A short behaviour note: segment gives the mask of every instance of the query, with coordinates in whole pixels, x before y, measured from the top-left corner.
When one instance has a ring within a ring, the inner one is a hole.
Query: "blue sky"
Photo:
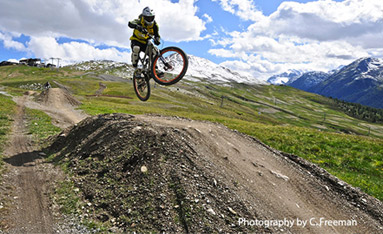
[[[44,1],[40,0],[0,0],[0,61],[30,57],[48,58],[53,57],[61,58],[63,64],[96,59],[108,59],[130,63],[130,43],[129,38],[132,32],[127,26],[128,21],[137,17],[145,6],[151,6],[155,11],[163,41],[162,46],[179,46],[189,54],[205,58],[232,69],[246,72],[261,80],[290,69],[327,71],[349,63],[360,57],[383,57],[383,0],[299,0],[292,1],[272,0],[69,0],[65,1],[57,0]]]

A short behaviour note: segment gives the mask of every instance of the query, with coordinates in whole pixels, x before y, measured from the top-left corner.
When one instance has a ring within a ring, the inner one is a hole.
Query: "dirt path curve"
[[[5,156],[9,156],[5,160],[8,165],[8,171],[4,176],[5,182],[9,187],[13,188],[12,206],[11,207],[9,220],[3,222],[10,228],[7,232],[12,233],[52,233],[53,218],[49,208],[49,204],[48,199],[45,195],[47,191],[47,182],[51,180],[46,173],[42,173],[42,169],[38,165],[42,163],[42,154],[34,150],[32,140],[30,135],[26,135],[25,120],[25,108],[24,104],[27,98],[26,96],[17,99],[17,110],[13,125],[13,129],[10,141],[5,151]]]
[[[75,108],[71,105],[74,99],[63,90],[59,89],[52,89],[43,92],[40,96],[40,103],[34,102],[31,96],[26,95],[13,99],[17,104],[17,109],[13,124],[11,136],[4,153],[7,168],[7,172],[4,176],[3,188],[7,188],[13,191],[6,191],[8,197],[7,199],[10,203],[7,207],[9,211],[6,217],[1,217],[0,221],[2,227],[7,229],[7,233],[54,233],[54,218],[50,207],[49,194],[55,180],[61,176],[61,172],[53,167],[53,165],[45,163],[43,158],[44,154],[36,150],[37,146],[34,145],[31,135],[27,135],[26,131],[25,107],[42,110],[51,116],[55,124],[63,129],[82,120],[86,116],[73,109]]]
[[[137,116],[138,119],[155,124],[178,128],[185,134],[185,138],[190,142],[191,148],[196,149],[197,153],[201,159],[201,164],[205,161],[217,167],[217,175],[222,173],[226,181],[232,181],[239,186],[238,190],[243,200],[247,201],[250,207],[254,209],[258,217],[263,217],[262,220],[281,220],[294,221],[293,228],[281,227],[280,231],[290,231],[297,233],[383,233],[383,206],[381,202],[374,198],[365,194],[355,192],[353,201],[346,199],[346,193],[339,192],[339,187],[343,188],[344,184],[340,180],[338,185],[334,185],[327,180],[314,176],[314,172],[306,169],[275,151],[261,144],[252,138],[230,130],[221,125],[217,124],[173,118],[150,116]],[[328,224],[334,220],[356,221],[357,225],[350,226],[342,225],[337,226]],[[366,203],[371,203],[376,214],[374,215],[365,210]],[[252,217],[242,217],[249,221],[255,219]],[[298,221],[307,222],[303,228],[303,223],[297,224]]]
[[[51,88],[42,92],[38,98],[40,102],[36,102],[28,98],[25,104],[28,108],[41,110],[48,114],[53,120],[53,124],[63,129],[69,127],[87,117],[88,116],[79,111],[75,110],[75,106],[80,104],[77,100],[73,98],[69,92],[63,89],[57,88]]]

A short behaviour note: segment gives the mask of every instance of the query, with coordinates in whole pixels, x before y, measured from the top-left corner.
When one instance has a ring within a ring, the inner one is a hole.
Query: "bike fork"
[[[160,57],[159,57],[162,62],[163,62],[165,66],[164,69],[166,71],[173,68],[172,67],[168,62],[166,62],[164,58],[160,55]]]

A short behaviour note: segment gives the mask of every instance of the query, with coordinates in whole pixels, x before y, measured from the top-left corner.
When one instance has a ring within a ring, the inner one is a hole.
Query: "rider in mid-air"
[[[132,56],[132,63],[134,68],[137,68],[137,65],[140,51],[145,52],[149,38],[146,32],[153,36],[154,36],[154,43],[159,46],[160,40],[159,29],[158,25],[155,20],[155,14],[153,10],[148,7],[145,7],[142,12],[137,19],[129,22],[128,26],[134,29],[133,34],[130,38],[131,42]]]

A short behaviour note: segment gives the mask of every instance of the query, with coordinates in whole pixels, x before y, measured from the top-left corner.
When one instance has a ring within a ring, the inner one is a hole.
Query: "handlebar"
[[[146,35],[151,39],[154,39],[154,36],[150,35],[148,31],[146,30],[148,29],[142,28],[138,29],[140,28],[135,28],[138,30],[142,33]]]
[[[154,40],[156,45],[159,45],[160,43],[160,42],[159,40],[157,44],[156,41],[156,37],[155,39],[154,35],[149,34],[149,33],[146,28],[144,28],[140,26],[141,27],[136,27],[137,31],[138,29],[139,31],[147,36],[148,36],[149,40]]]

